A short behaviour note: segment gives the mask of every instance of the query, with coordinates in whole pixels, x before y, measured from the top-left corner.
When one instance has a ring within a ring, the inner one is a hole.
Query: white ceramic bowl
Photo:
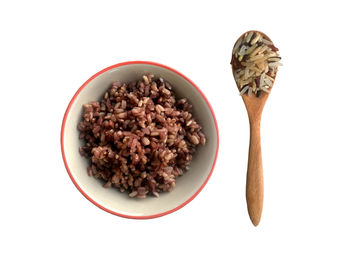
[[[198,87],[189,79],[175,70],[163,65],[151,62],[135,61],[116,64],[97,73],[85,82],[74,95],[68,106],[64,116],[61,132],[61,147],[63,158],[68,174],[79,191],[95,205],[106,211],[119,216],[137,219],[147,219],[166,215],[179,209],[191,201],[204,187],[213,171],[217,157],[219,144],[218,129],[214,113],[208,101]],[[79,147],[83,142],[78,137],[77,125],[81,118],[83,104],[91,101],[100,99],[104,93],[114,81],[127,82],[138,79],[149,72],[157,77],[162,77],[172,85],[177,97],[187,97],[193,106],[193,115],[202,127],[207,139],[206,145],[198,147],[188,171],[177,179],[175,189],[168,193],[161,193],[159,198],[149,197],[143,199],[131,198],[125,193],[121,193],[115,188],[104,188],[101,181],[87,175],[88,160],[79,155]]]

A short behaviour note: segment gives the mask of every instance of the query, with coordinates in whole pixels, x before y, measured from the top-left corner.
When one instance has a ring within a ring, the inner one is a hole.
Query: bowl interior
[[[183,204],[193,196],[202,187],[209,175],[214,164],[217,148],[217,132],[214,118],[208,105],[197,89],[193,87],[190,82],[171,70],[160,66],[140,63],[138,64],[128,64],[112,68],[98,75],[85,85],[72,103],[70,110],[67,114],[65,128],[63,132],[63,144],[66,161],[72,177],[86,195],[91,199],[101,206],[111,211],[125,216],[138,217],[151,217],[175,209]],[[207,139],[206,145],[198,147],[188,171],[176,180],[176,186],[172,192],[166,193],[161,193],[159,198],[149,197],[145,199],[129,198],[126,192],[122,193],[115,188],[102,188],[103,182],[87,175],[88,160],[80,156],[78,148],[84,143],[77,138],[79,134],[77,126],[81,118],[83,104],[95,100],[99,100],[114,81],[129,82],[140,78],[147,73],[153,74],[157,77],[162,77],[171,84],[172,84],[177,98],[187,97],[193,106],[193,113],[195,118],[202,127]]]

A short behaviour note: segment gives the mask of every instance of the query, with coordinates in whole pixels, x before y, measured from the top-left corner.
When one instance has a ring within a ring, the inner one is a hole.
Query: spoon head
[[[231,60],[232,70],[237,86],[241,94],[248,111],[252,111],[256,114],[261,114],[263,108],[271,90],[276,77],[278,67],[270,67],[275,59],[277,64],[280,58],[277,53],[278,49],[273,44],[270,38],[265,34],[259,31],[252,30],[245,33],[237,40],[234,46]],[[250,83],[241,79],[253,79]],[[276,53],[276,57],[272,56]],[[262,80],[261,86],[260,84],[260,80]],[[249,72],[244,73],[245,70]],[[250,70],[251,67],[254,70]]]

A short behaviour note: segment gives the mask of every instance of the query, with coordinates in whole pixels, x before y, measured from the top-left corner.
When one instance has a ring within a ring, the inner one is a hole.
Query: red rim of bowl
[[[83,195],[87,199],[95,205],[100,208],[112,214],[122,217],[132,219],[149,219],[163,216],[169,214],[178,210],[183,207],[194,199],[201,191],[207,183],[213,172],[216,162],[218,154],[219,146],[219,134],[217,122],[213,109],[208,100],[203,93],[198,87],[197,85],[184,75],[176,70],[164,65],[155,62],[143,61],[129,61],[127,62],[119,63],[108,67],[102,70],[95,74],[86,81],[77,91],[71,100],[65,112],[64,117],[62,122],[61,133],[61,150],[64,164],[69,175],[72,181],[76,187]],[[176,207],[170,210],[160,213],[151,215],[143,216],[135,216],[124,214],[118,213],[107,208],[103,206],[94,200],[86,193],[82,189],[79,185],[75,180],[71,172],[66,159],[64,145],[64,133],[67,117],[72,105],[76,98],[88,83],[95,78],[105,72],[111,69],[131,64],[145,64],[157,66],[162,67],[175,73],[186,80],[194,87],[195,87],[204,99],[208,106],[214,119],[217,136],[217,144],[215,156],[214,161],[209,174],[204,182],[198,190],[187,200],[183,203]]]

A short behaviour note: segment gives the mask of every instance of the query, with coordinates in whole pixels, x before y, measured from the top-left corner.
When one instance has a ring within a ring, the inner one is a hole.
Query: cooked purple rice
[[[79,150],[82,155],[89,159],[88,175],[105,180],[104,186],[118,188],[121,192],[128,191],[130,197],[145,198],[148,193],[158,197],[160,192],[171,191],[175,186],[177,177],[181,175],[188,169],[197,145],[206,143],[205,135],[201,131],[201,127],[192,116],[191,110],[192,106],[186,98],[176,99],[172,86],[161,78],[154,80],[152,75],[146,75],[141,80],[122,84],[117,81],[108,89],[100,101],[94,101],[83,105],[83,115],[78,127],[80,133],[79,138],[84,141],[84,145]]]

